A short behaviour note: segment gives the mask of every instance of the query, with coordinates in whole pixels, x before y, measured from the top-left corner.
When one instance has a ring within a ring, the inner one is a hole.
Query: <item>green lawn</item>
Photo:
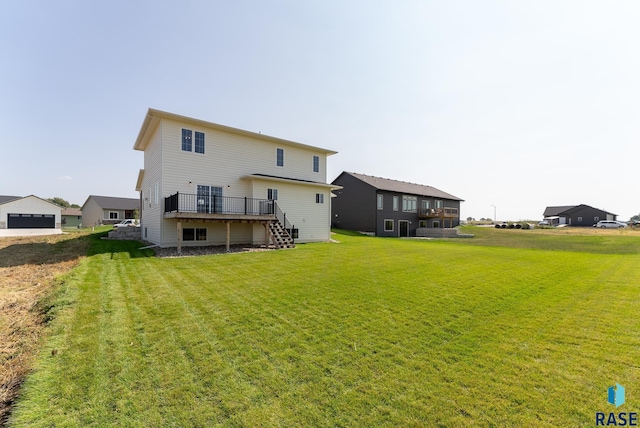
[[[12,426],[378,426],[594,426],[596,412],[640,411],[640,236],[620,236],[613,232],[589,236],[548,234],[540,231],[515,231],[472,228],[477,238],[454,240],[413,240],[363,237],[339,232],[334,236],[340,243],[305,244],[293,250],[160,259],[138,250],[139,244],[96,240],[89,258],[65,278],[51,304],[52,321],[47,342],[14,410]],[[627,387],[627,403],[618,409],[607,403],[607,388],[617,382]]]

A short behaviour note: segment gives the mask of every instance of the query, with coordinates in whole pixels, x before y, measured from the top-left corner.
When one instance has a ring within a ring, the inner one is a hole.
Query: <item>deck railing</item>
[[[418,213],[419,217],[458,217],[458,208],[448,207],[442,208],[419,208]]]
[[[275,201],[271,200],[244,197],[204,196],[194,194],[178,193],[165,198],[164,212],[198,213],[217,214],[254,215],[274,215],[276,208]]]

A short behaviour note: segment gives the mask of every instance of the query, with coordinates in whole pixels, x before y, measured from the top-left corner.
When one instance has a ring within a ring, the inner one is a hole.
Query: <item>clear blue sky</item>
[[[637,179],[640,131],[640,2],[634,0],[604,1],[428,1],[282,1],[23,1],[2,1],[0,11],[0,195],[59,197],[81,205],[90,194],[136,198],[136,177],[143,164],[143,155],[132,148],[147,108],[151,107],[339,151],[329,159],[328,182],[344,170],[430,185],[463,198],[462,217],[492,217],[496,206],[498,220],[540,219],[545,206],[585,203],[620,215],[623,220],[640,212]]]

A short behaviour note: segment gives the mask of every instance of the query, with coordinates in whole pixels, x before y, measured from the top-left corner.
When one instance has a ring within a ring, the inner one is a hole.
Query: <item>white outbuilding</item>
[[[61,229],[62,207],[33,195],[24,197],[10,196],[4,196],[0,195],[0,229]]]

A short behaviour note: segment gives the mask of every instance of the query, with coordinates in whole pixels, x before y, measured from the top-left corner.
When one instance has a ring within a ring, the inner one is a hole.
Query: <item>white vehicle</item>
[[[604,228],[623,228],[628,226],[624,223],[618,221],[606,220],[602,220],[597,223],[593,225],[593,227]]]
[[[134,219],[126,219],[124,220],[123,220],[119,223],[113,224],[114,228],[123,227],[140,227],[139,221]]]

